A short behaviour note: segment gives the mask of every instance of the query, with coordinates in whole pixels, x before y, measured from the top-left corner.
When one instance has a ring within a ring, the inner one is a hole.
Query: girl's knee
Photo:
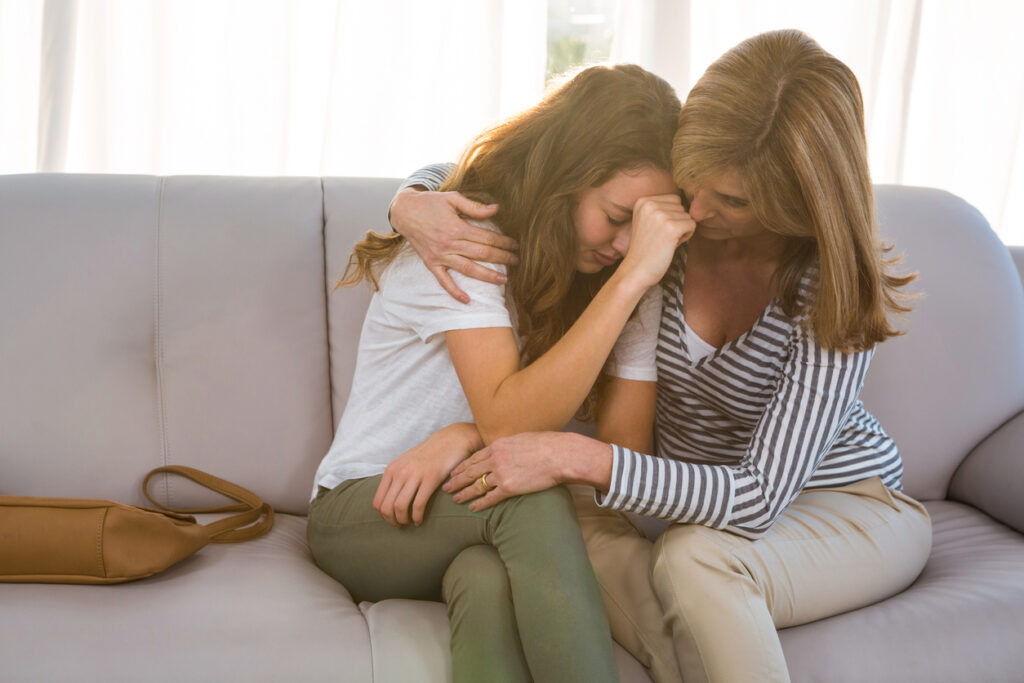
[[[497,600],[512,599],[506,567],[494,547],[487,545],[475,545],[467,548],[459,553],[451,563],[442,580],[442,587],[445,600],[449,605],[456,599],[462,597],[474,600]]]

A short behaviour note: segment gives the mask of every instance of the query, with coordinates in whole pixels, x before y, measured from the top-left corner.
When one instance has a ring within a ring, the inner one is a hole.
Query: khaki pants
[[[574,500],[590,558],[597,574],[614,638],[648,668],[658,683],[718,681],[789,681],[777,630],[873,604],[907,588],[920,573],[931,550],[931,526],[924,507],[904,494],[886,489],[877,478],[836,489],[810,490],[798,496],[763,537],[755,541],[700,525],[671,525],[652,545],[623,514],[596,507],[590,490],[574,488]]]

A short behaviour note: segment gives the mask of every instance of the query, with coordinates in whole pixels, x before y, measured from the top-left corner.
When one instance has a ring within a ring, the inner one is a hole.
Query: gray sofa
[[[244,545],[212,546],[152,579],[116,586],[0,584],[0,681],[230,680],[446,681],[449,677],[446,616],[442,604],[395,600],[361,605],[313,564],[305,540],[305,517],[313,474],[344,407],[367,293],[361,290],[328,294],[355,237],[368,228],[386,229],[385,210],[396,180],[358,179],[26,175],[0,177],[0,494],[107,498],[141,504],[140,479],[150,468],[170,463],[191,464],[261,493],[279,512],[272,534]],[[926,502],[934,522],[934,550],[927,566],[912,588],[881,603],[780,633],[794,681],[1022,681],[1024,676],[1024,296],[1014,261],[977,211],[952,195],[929,189],[879,186],[877,196],[882,231],[896,242],[923,293],[905,324],[910,332],[881,346],[862,396],[902,447],[907,492]],[[166,503],[188,507],[210,499],[181,480],[158,480],[153,492]],[[648,681],[644,668],[619,649],[622,680]]]

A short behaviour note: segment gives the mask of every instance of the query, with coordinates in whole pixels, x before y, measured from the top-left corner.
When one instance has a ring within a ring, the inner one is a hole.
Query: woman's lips
[[[619,256],[610,257],[603,254],[595,250],[594,252],[594,257],[597,262],[603,266],[609,266],[615,264],[619,260]]]

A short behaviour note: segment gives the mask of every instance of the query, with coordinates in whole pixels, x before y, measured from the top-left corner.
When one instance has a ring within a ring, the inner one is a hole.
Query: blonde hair
[[[680,124],[673,143],[673,171],[677,184],[701,183],[723,170],[738,170],[756,216],[767,229],[786,238],[786,250],[774,278],[783,309],[791,318],[803,314],[821,346],[847,352],[865,350],[898,333],[890,324],[888,314],[909,311],[898,288],[910,282],[916,275],[896,276],[886,270],[899,259],[885,260],[890,247],[881,244],[874,208],[873,191],[868,165],[862,99],[858,82],[852,71],[807,35],[794,29],[763,33],[738,44],[713,63],[691,91],[680,113]],[[818,268],[817,293],[807,302],[800,297],[799,284],[804,274],[813,266]]]
[[[635,65],[590,66],[553,90],[537,105],[483,132],[469,145],[442,190],[458,191],[473,199],[500,205],[493,222],[519,243],[519,265],[509,267],[507,289],[516,317],[518,332],[524,340],[523,361],[535,360],[562,337],[610,275],[610,268],[592,276],[577,272],[578,247],[574,215],[581,192],[609,181],[617,172],[649,166],[668,171],[671,167],[671,145],[680,109],[680,100],[667,82]],[[393,259],[404,240],[399,236],[381,236],[371,232],[355,247],[341,285],[351,285],[365,278],[377,285],[375,270]]]

